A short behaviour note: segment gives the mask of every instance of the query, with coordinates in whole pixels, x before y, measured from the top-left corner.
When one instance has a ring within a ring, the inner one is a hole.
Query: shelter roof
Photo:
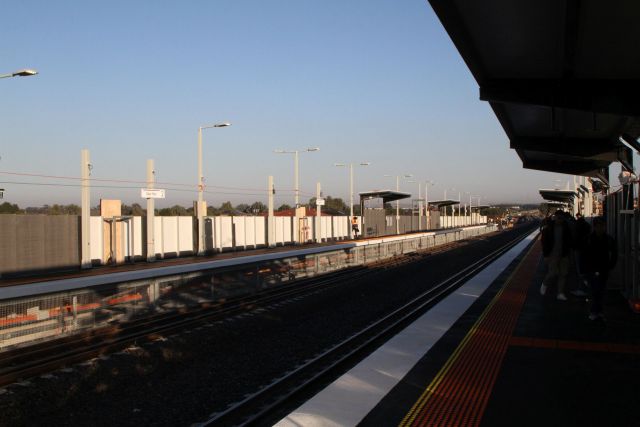
[[[460,0],[428,0],[481,88],[480,99],[488,101],[525,168],[603,178],[610,162],[619,161],[628,168],[631,162],[631,151],[619,141],[620,136],[633,145],[640,135],[640,53],[635,44],[640,37],[640,1],[602,2],[590,0],[529,0],[512,2],[501,0],[472,1]]]
[[[575,191],[571,190],[544,189],[540,189],[539,192],[543,199],[550,201],[558,202],[562,203],[573,204],[574,199],[577,194]]]
[[[443,200],[429,201],[428,204],[430,207],[432,206],[437,208],[438,209],[442,207],[457,205],[461,203],[457,200],[447,199]]]
[[[375,190],[371,191],[365,192],[360,192],[359,195],[361,200],[368,200],[378,198],[382,198],[384,203],[386,203],[398,200],[409,198],[411,195],[408,193],[401,192],[390,190]]]

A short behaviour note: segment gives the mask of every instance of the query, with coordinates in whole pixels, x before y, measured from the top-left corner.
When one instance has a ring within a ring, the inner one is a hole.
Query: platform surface
[[[640,394],[636,392],[640,379],[640,316],[632,314],[618,290],[608,290],[605,307],[606,321],[588,320],[589,300],[571,296],[568,301],[558,301],[551,286],[546,296],[540,296],[539,289],[545,270],[537,240],[523,252],[524,244],[472,280],[355,367],[282,420],[278,426],[432,426],[633,426],[638,425],[636,410],[640,405]],[[568,283],[569,288],[578,284],[573,274]]]

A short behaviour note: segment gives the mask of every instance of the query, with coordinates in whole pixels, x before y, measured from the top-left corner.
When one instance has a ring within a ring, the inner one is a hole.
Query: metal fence
[[[0,351],[35,341],[72,334],[116,323],[125,322],[155,313],[167,313],[178,310],[184,310],[205,303],[212,303],[249,294],[298,279],[374,262],[494,231],[494,226],[484,226],[415,237],[399,237],[342,249],[301,256],[296,256],[226,268],[169,276],[158,277],[148,280],[120,283],[38,296],[0,301]]]

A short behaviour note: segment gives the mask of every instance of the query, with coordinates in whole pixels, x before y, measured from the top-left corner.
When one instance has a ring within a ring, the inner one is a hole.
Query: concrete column
[[[91,268],[91,257],[90,234],[90,183],[89,179],[91,166],[90,161],[89,149],[82,149],[81,152],[81,214],[81,269]]]
[[[275,191],[274,187],[273,176],[268,176],[268,184],[267,188],[268,196],[268,205],[267,228],[267,233],[268,241],[267,243],[269,247],[275,247],[275,232],[274,209],[274,195]]]
[[[147,223],[146,227],[147,237],[146,241],[147,253],[147,261],[151,262],[155,261],[155,244],[154,229],[155,207],[155,199],[151,198],[148,198],[146,207],[147,211]],[[153,189],[155,184],[155,180],[154,159],[147,159],[147,189]]]
[[[321,210],[321,206],[317,204],[316,205],[316,242],[319,243],[322,241],[322,231]],[[316,188],[316,202],[320,197],[321,199],[321,186],[320,182],[318,182]]]

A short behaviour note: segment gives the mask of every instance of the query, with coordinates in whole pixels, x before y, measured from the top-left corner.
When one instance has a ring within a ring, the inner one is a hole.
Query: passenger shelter
[[[360,201],[360,207],[362,222],[362,236],[367,237],[379,236],[395,234],[402,232],[408,232],[419,229],[421,224],[413,225],[413,216],[393,215],[387,215],[384,208],[384,205],[391,202],[398,202],[401,200],[410,198],[412,194],[391,190],[374,190],[359,193]],[[374,200],[381,200],[382,204],[376,207],[366,206],[367,202],[370,202]]]

